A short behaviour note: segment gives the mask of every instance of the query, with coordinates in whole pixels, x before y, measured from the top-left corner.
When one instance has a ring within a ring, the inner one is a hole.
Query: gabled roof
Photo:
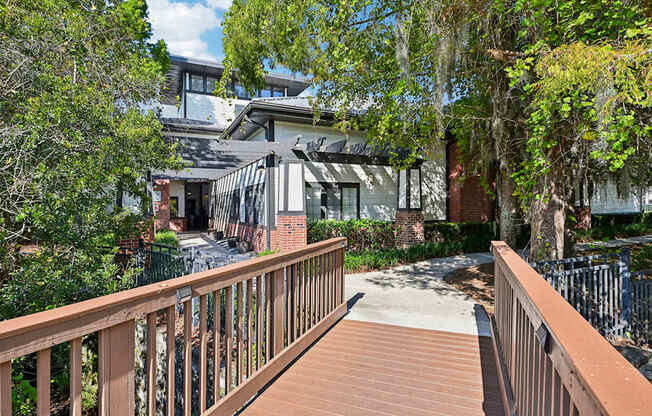
[[[259,128],[256,124],[263,124],[271,119],[298,123],[303,124],[313,124],[314,120],[314,116],[313,97],[299,96],[294,97],[286,97],[258,98],[252,99],[229,126],[225,130],[221,137],[238,140],[246,139],[250,134]],[[331,126],[335,121],[336,109],[327,107],[320,107],[319,112],[320,117],[316,125]],[[347,112],[347,116],[352,117],[357,117],[365,113],[363,108],[359,110],[351,110]],[[247,123],[246,118],[255,123]]]

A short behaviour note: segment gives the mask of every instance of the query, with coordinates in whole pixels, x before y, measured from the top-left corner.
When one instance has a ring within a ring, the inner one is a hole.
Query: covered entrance
[[[185,221],[187,225],[187,230],[205,230],[208,228],[209,208],[209,198],[210,184],[207,182],[197,182],[185,181],[184,186],[185,212],[183,213],[185,217]]]

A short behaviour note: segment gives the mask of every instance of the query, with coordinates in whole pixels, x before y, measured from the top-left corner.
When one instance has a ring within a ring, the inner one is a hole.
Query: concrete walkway
[[[346,275],[346,293],[350,309],[346,319],[389,324],[418,328],[439,330],[477,335],[491,336],[488,317],[476,304],[473,300],[460,291],[443,281],[443,277],[456,269],[492,262],[494,257],[489,253],[474,253],[450,257],[433,259],[378,272]]]
[[[596,241],[584,243],[577,243],[575,247],[576,251],[579,252],[591,250],[598,248],[617,248],[630,246],[634,245],[647,244],[652,243],[652,235],[644,235],[646,236],[631,237],[606,241]]]

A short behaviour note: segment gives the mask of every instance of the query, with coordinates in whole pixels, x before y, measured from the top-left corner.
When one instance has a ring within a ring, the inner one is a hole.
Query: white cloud
[[[162,39],[167,43],[170,53],[190,57],[209,59],[216,59],[208,50],[208,44],[199,37],[207,31],[219,28],[220,22],[214,7],[209,7],[201,3],[189,4],[167,0],[148,0],[149,15],[152,26],[154,40]],[[228,3],[224,0],[208,0],[212,3]]]
[[[232,0],[207,0],[208,7],[209,6],[218,9],[226,10],[227,9],[232,5]]]

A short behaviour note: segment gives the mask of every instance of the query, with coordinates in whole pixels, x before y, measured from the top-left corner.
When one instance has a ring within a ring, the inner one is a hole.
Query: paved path
[[[493,262],[491,253],[474,253],[451,257],[434,259],[377,272],[346,275],[346,293],[351,309],[345,319],[382,323],[418,328],[439,330],[490,336],[489,320],[483,311],[477,307],[475,302],[460,291],[443,281],[443,277],[454,270],[479,264]]]
[[[652,235],[647,235],[643,236],[623,238],[606,241],[598,241],[583,243],[577,243],[575,247],[576,251],[579,252],[591,250],[598,248],[614,248],[625,247],[633,245],[652,243]]]

